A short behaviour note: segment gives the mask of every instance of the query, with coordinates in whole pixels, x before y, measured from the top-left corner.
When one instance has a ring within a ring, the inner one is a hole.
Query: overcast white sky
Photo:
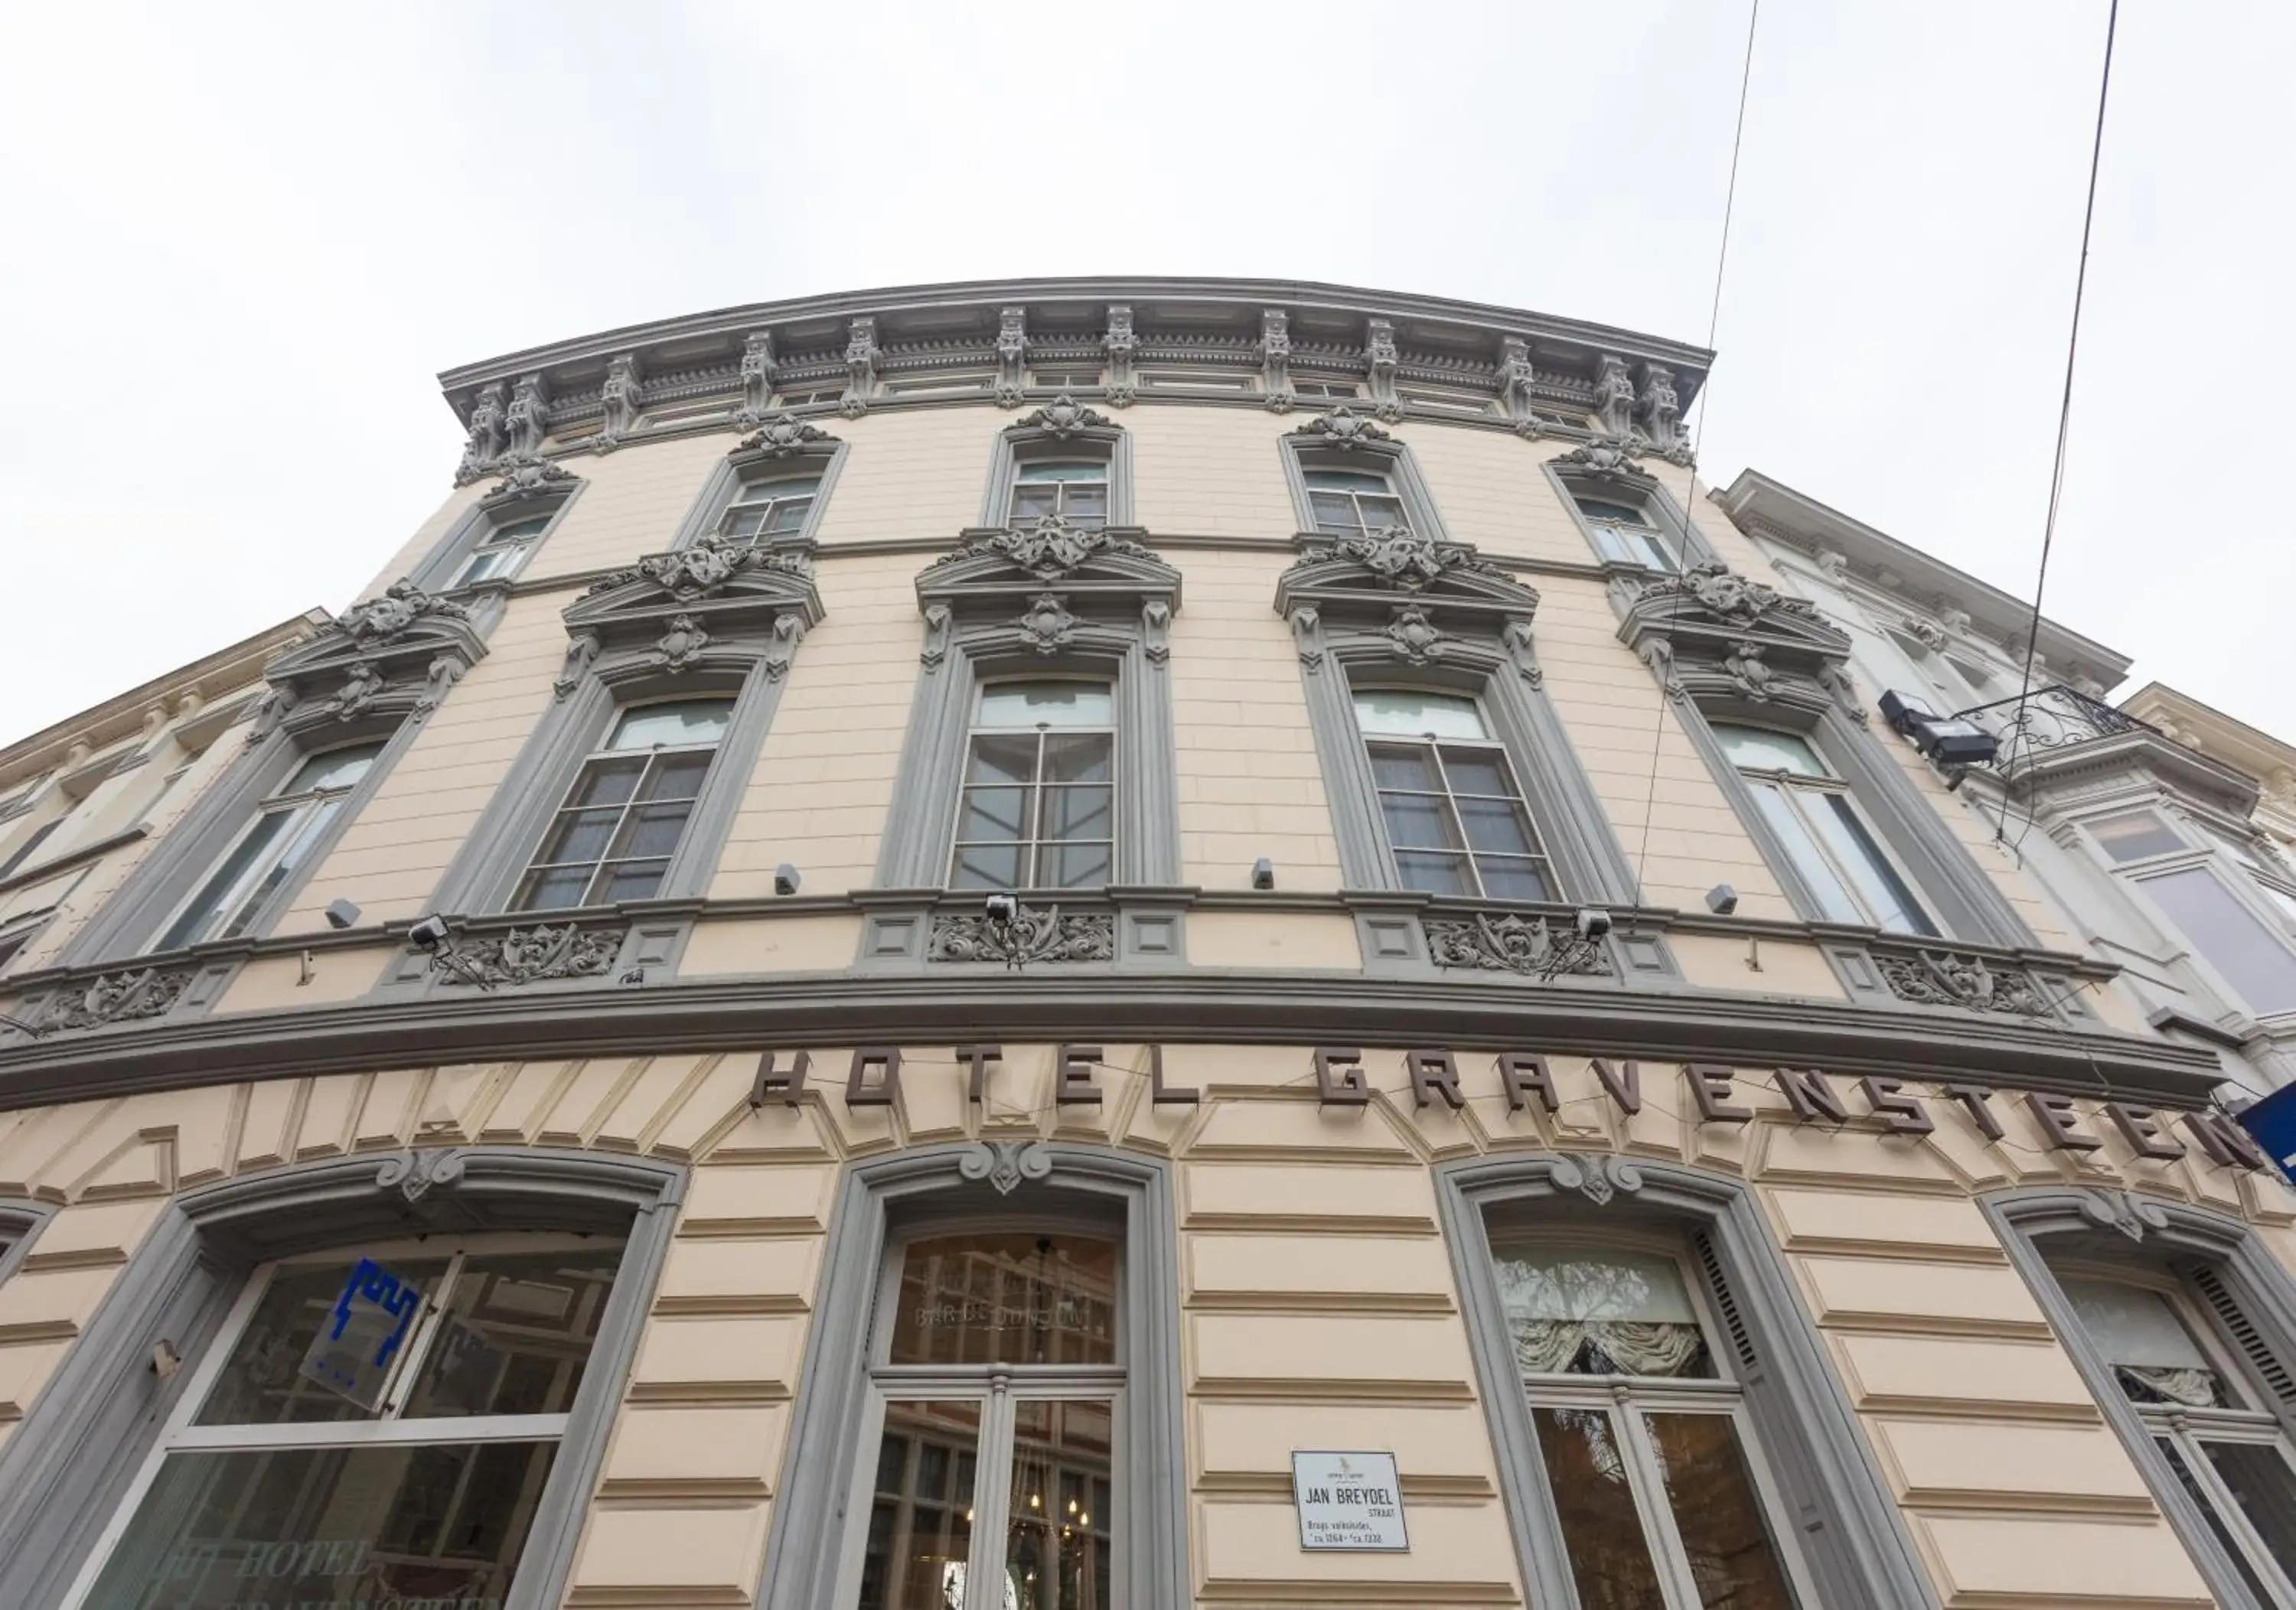
[[[1412,4],[690,4],[124,5],[0,6],[0,348],[15,380],[0,391],[0,740],[20,735],[316,603],[337,609],[447,492],[461,436],[432,380],[447,365],[644,319],[809,292],[963,278],[1070,272],[1287,275],[1480,299],[1704,340],[1746,14],[1740,0],[1637,5]],[[2044,515],[2106,0],[1765,0],[1702,464],[1719,481],[1749,464],[2021,595],[2030,595]],[[2296,8],[2285,0],[2130,0],[2122,13],[2069,472],[2047,610],[2202,700],[2291,737],[2289,602],[2296,589],[2296,461],[2289,447],[2291,110]]]

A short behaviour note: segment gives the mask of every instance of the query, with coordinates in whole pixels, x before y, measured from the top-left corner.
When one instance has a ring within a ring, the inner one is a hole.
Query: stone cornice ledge
[[[996,1035],[1123,1042],[1447,1046],[1459,1051],[1513,1048],[1646,1059],[1802,1067],[1930,1081],[1959,1080],[2185,1108],[2202,1107],[2221,1076],[2213,1050],[2113,1033],[2087,1033],[2052,1024],[1773,998],[1636,994],[1557,986],[1515,990],[1482,982],[1228,972],[1127,976],[1101,973],[945,977],[862,976],[676,983],[626,990],[490,994],[463,1001],[429,999],[209,1017],[119,1032],[12,1042],[0,1050],[0,1108],[61,1099],[88,1099],[218,1083],[506,1058],[578,1058],[885,1042],[953,1043]]]

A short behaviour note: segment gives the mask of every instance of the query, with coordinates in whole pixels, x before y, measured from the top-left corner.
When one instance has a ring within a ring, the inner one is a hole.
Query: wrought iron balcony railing
[[[1995,758],[1982,768],[2008,780],[2046,757],[2079,745],[2139,732],[2163,736],[2149,723],[2060,682],[2036,688],[2021,699],[2004,699],[1957,712],[1956,718],[1974,723],[1997,738],[1999,747]]]

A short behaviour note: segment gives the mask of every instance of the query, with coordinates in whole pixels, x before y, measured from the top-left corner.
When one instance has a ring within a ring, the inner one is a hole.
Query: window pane
[[[1456,848],[1462,846],[1447,805],[1441,797],[1382,791],[1379,796],[1391,845],[1398,849]]]
[[[468,558],[449,584],[454,586],[463,586],[491,578],[507,568],[516,556],[517,550],[488,547],[476,550]]]
[[[562,813],[537,858],[537,864],[591,863],[602,858],[622,813],[619,805]]]
[[[957,838],[960,842],[1019,840],[1029,838],[1028,812],[1030,791],[1024,788],[998,787],[965,789],[957,829]]]
[[[1732,1419],[1719,1414],[1652,1414],[1644,1416],[1660,1473],[1702,1606],[1708,1610],[1793,1610],[1794,1602],[1767,1531]]]
[[[809,497],[794,497],[778,503],[775,505],[767,529],[775,534],[795,533],[802,529],[814,501]]]
[[[1066,888],[1097,887],[1110,880],[1111,847],[1105,841],[1095,843],[1076,843],[1047,846],[1041,849],[1036,882],[1043,887]]]
[[[1457,801],[1457,808],[1468,845],[1476,851],[1516,854],[1531,853],[1536,850],[1520,806],[1511,801],[1470,798]]]
[[[1376,786],[1382,789],[1396,789],[1423,793],[1439,793],[1440,784],[1430,750],[1423,746],[1374,743],[1367,746]]]
[[[1110,688],[1104,683],[1068,681],[1031,682],[999,682],[982,690],[978,725],[984,727],[1019,727],[1084,728],[1106,727],[1111,724],[1112,708]]]
[[[713,750],[679,752],[658,758],[648,768],[637,797],[648,801],[692,800],[697,797],[715,755]]]
[[[1576,495],[1574,499],[1581,513],[1590,519],[1636,526],[1644,526],[1648,524],[1641,510],[1635,506],[1611,501]]]
[[[1389,527],[1403,527],[1406,523],[1399,500],[1388,496],[1359,495],[1357,500],[1363,525],[1370,530]]]
[[[248,1606],[386,1606],[395,1603],[502,1605],[557,1448],[553,1442],[518,1442],[444,1446],[300,1449],[268,1451],[179,1452],[168,1456],[86,1603],[105,1610],[247,1610]]]
[[[896,1402],[887,1403],[858,1600],[860,1610],[959,1610],[965,1599],[965,1576],[975,1493],[980,1405],[966,1402]]]
[[[1020,1400],[1013,1404],[1014,1434],[1003,1606],[1008,1610],[1103,1610],[1111,1606],[1111,1409],[1108,1401]]]
[[[648,764],[644,757],[598,758],[587,762],[569,797],[568,806],[618,806],[631,797]]]
[[[304,762],[287,783],[272,797],[279,797],[323,789],[350,789],[365,775],[382,746],[376,744],[334,750],[312,756]]]
[[[714,744],[723,736],[730,710],[730,700],[720,699],[644,706],[624,712],[605,748],[615,750],[643,749],[656,747]]]
[[[1061,462],[1035,462],[1021,464],[1017,478],[1021,482],[1062,482],[1076,481],[1105,482],[1108,473],[1107,464],[1101,462],[1064,461]]]
[[[193,944],[208,936],[225,914],[224,908],[234,894],[272,854],[302,813],[291,807],[262,814],[211,873],[185,909],[154,944],[160,951]]]
[[[475,1254],[466,1258],[448,1293],[441,1328],[402,1413],[409,1418],[492,1414],[566,1413],[572,1406],[622,1254],[619,1246],[598,1246],[567,1252]]]
[[[1816,900],[1822,917],[1851,924],[1867,921],[1866,915],[1819,851],[1805,823],[1778,787],[1764,784],[1750,784],[1751,792],[1767,824],[1778,838],[1788,857]]]
[[[1037,837],[1048,840],[1111,839],[1112,789],[1102,785],[1046,789],[1042,797],[1041,817]]]
[[[730,514],[723,527],[727,535],[737,539],[752,540],[763,529],[767,513],[764,509],[737,509]]]
[[[1111,1241],[1086,1236],[1053,1237],[1006,1232],[957,1235],[914,1240],[905,1251],[888,1355],[892,1364],[1106,1364],[1114,1361],[1115,1246]]]
[[[1312,493],[1311,510],[1316,529],[1329,533],[1344,535],[1360,530],[1361,527],[1353,500],[1343,494]]]
[[[362,1406],[301,1375],[300,1365],[323,1326],[332,1328],[335,1307],[344,1293],[357,1260],[347,1256],[340,1263],[283,1270],[270,1281],[196,1418],[196,1425],[267,1425],[334,1422],[371,1418]],[[433,1290],[447,1268],[447,1259],[390,1259],[388,1269],[403,1283],[426,1292]]]
[[[1395,858],[1398,880],[1402,887],[1438,895],[1472,896],[1477,893],[1465,855],[1432,854],[1420,851],[1397,851]]]
[[[1391,490],[1388,478],[1382,474],[1317,469],[1309,469],[1303,473],[1308,486],[1314,490],[1367,493],[1376,494],[1389,494]]]
[[[2296,1485],[2292,1485],[2290,1465],[2276,1445],[2203,1442],[2202,1449],[2284,1574],[2296,1580]]]
[[[1051,486],[1024,486],[1015,489],[1012,511],[1015,519],[1034,520],[1050,517],[1057,511],[1059,502],[1058,488]]]
[[[1003,735],[985,734],[973,737],[968,785],[1027,785],[1034,781],[1039,741],[1032,735]]]
[[[1111,737],[1103,734],[1047,736],[1044,747],[1044,780],[1048,783],[1105,783],[1111,779]]]
[[[1938,932],[1903,879],[1899,876],[1846,795],[1798,789],[1817,831],[1862,895],[1878,926],[1891,931],[1934,936]]]
[[[964,888],[1014,889],[1022,887],[1023,846],[1017,845],[961,845],[956,846],[952,886]]]
[[[1678,1265],[1663,1255],[1611,1248],[1594,1248],[1501,1236],[1494,1238],[1494,1271],[1518,1364],[1526,1373],[1620,1374],[1672,1378],[1710,1377],[1716,1373]]]
[[[1372,735],[1448,739],[1483,739],[1488,737],[1476,700],[1464,696],[1403,690],[1358,690],[1352,697],[1360,731]]]
[[[1821,778],[1832,776],[1809,743],[1800,736],[1765,729],[1716,723],[1711,729],[1733,763],[1743,769],[1760,771],[1784,771],[1794,775]]]
[[[1446,746],[1439,751],[1451,789],[1456,794],[1513,799],[1520,797],[1501,755],[1494,748],[1465,748]]]
[[[2150,856],[2181,852],[2190,846],[2152,811],[2136,811],[2090,821],[2087,825],[2115,863],[2123,863]]]
[[[800,477],[749,482],[742,487],[736,500],[737,504],[758,503],[800,496],[809,496],[817,491],[820,482],[818,477]]]
[[[272,857],[269,864],[236,901],[235,906],[215,933],[215,937],[234,937],[250,928],[265,903],[306,860],[343,805],[343,797],[334,794],[290,814],[295,821],[291,831]]]
[[[2158,1292],[2111,1280],[2067,1276],[2059,1282],[2085,1330],[2111,1366],[2125,1394],[2134,1402],[2205,1407],[2227,1406],[2222,1380],[2168,1299]]]
[[[1487,898],[1513,901],[1545,901],[1556,897],[1542,864],[1535,860],[1496,858],[1478,855],[1475,860]]]
[[[691,802],[680,801],[643,807],[631,815],[622,842],[614,847],[614,859],[668,858],[678,846],[692,808]]]
[[[2265,1589],[2257,1569],[2236,1541],[2210,1495],[2202,1488],[2175,1443],[2166,1438],[2160,1438],[2156,1444],[2177,1481],[2203,1516],[2217,1541],[2259,1606],[2274,1605],[2281,1601]]]
[[[2250,1009],[2259,1015],[2296,1009],[2296,955],[2207,870],[2196,868],[2144,879],[2141,887],[2242,997]]]
[[[1531,1414],[1580,1605],[1603,1610],[1668,1610],[1638,1516],[1615,1427],[1606,1410],[1539,1408]]]
[[[512,905],[512,910],[530,911],[571,908],[582,904],[591,874],[591,868],[587,864],[570,869],[538,870],[529,874]]]
[[[1069,519],[1078,524],[1095,525],[1104,523],[1107,516],[1107,488],[1103,485],[1069,486],[1064,501],[1064,513]]]
[[[609,863],[603,884],[590,897],[590,903],[603,904],[620,901],[652,898],[658,892],[669,863],[664,859]]]

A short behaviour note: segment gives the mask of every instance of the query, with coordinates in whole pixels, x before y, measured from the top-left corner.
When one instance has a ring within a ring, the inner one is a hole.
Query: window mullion
[[[1701,1598],[1672,1513],[1663,1477],[1640,1402],[1620,1391],[1612,1418],[1620,1435],[1629,1481],[1661,1585],[1669,1598],[1669,1610],[1700,1610]]]
[[[965,1610],[1004,1610],[1002,1591],[991,1592],[991,1583],[1001,1590],[1004,1578],[1004,1554],[1009,1527],[1014,1418],[1012,1397],[1002,1375],[993,1376],[984,1402],[976,1469],[974,1508],[966,1582]]]
[[[1860,887],[1855,869],[1846,866],[1829,843],[1826,830],[1816,816],[1826,796],[1835,790],[1807,785],[1796,779],[1784,778],[1779,789],[1803,826],[1804,831],[1813,848],[1849,900],[1858,909],[1866,922],[1880,927],[1880,920],[1865,892]]]

